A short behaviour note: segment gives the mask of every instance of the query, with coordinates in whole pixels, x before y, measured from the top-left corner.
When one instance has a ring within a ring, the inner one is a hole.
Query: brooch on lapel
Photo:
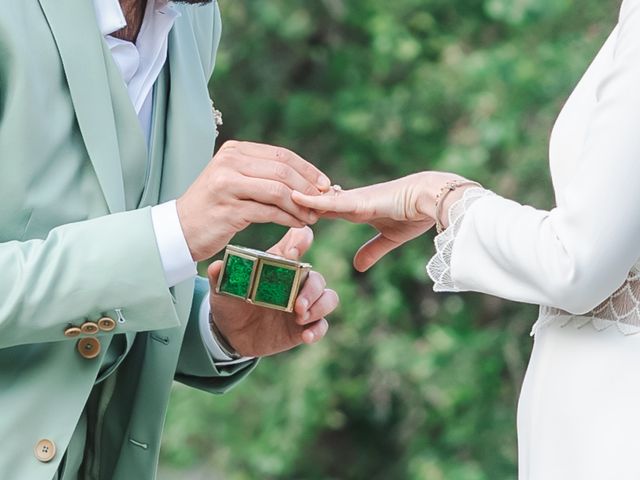
[[[217,138],[219,134],[219,130],[218,127],[223,125],[223,123],[222,112],[216,108],[214,103],[213,100],[209,100],[211,101],[211,107],[213,115],[214,121],[214,125],[215,137]]]

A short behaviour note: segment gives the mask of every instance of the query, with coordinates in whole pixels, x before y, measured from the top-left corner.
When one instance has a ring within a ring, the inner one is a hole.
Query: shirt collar
[[[92,0],[95,8],[98,26],[103,36],[109,35],[123,28],[127,25],[125,17],[119,2],[119,0]],[[166,13],[173,8],[169,0],[146,0],[149,2],[154,2],[154,11],[162,11],[162,13]]]

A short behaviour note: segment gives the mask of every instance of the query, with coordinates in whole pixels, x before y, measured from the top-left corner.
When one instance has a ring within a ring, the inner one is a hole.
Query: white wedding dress
[[[521,205],[479,188],[468,189],[463,199],[450,208],[451,226],[436,238],[437,253],[427,266],[437,291],[478,291],[512,300],[542,305],[538,321],[534,326],[535,344],[521,393],[518,411],[519,480],[640,480],[640,275],[636,266],[640,257],[640,0],[623,0],[618,23],[563,108],[552,131],[550,146],[550,163],[557,207],[548,212]]]

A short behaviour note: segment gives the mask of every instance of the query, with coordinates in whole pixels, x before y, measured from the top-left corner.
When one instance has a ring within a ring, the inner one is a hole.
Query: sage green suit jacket
[[[180,196],[212,156],[216,131],[207,86],[220,36],[220,19],[217,5],[176,7],[182,11],[170,35],[168,61],[155,87],[151,145],[149,151],[123,82],[98,29],[91,0],[0,0],[0,268],[0,437],[0,480],[52,480],[65,458],[65,451],[92,391],[101,388],[96,416],[90,418],[86,449],[91,458],[89,469],[93,478],[144,479],[155,477],[163,421],[173,379],[214,393],[222,393],[252,369],[250,364],[224,370],[216,368],[200,338],[197,321],[197,306],[208,290],[203,279],[188,281],[168,290],[155,238],[148,206]],[[120,320],[112,332],[97,334],[102,349],[98,358],[86,359],[76,350],[77,339],[64,336],[65,328],[105,316]],[[38,461],[33,448],[41,438],[55,443],[57,453],[49,462]]]

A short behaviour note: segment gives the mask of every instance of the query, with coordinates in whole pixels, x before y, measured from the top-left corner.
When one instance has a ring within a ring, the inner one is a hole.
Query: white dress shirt
[[[148,144],[150,136],[153,102],[153,87],[167,59],[169,33],[180,13],[172,5],[168,0],[148,0],[141,28],[135,43],[116,38],[110,35],[126,26],[126,20],[118,0],[93,0],[99,28],[122,75],[145,137]],[[197,275],[196,264],[193,260],[180,225],[175,200],[152,207],[152,222],[168,288]],[[218,365],[222,365],[247,360],[243,359],[234,362],[221,349],[209,326],[210,309],[208,299],[205,299],[200,309],[200,331],[204,342]]]
[[[436,238],[437,254],[429,263],[428,269],[438,291],[477,291],[517,301],[542,305],[539,325],[558,319],[575,319],[582,324],[591,323],[599,330],[615,324],[624,333],[640,333],[640,279],[636,265],[640,257],[640,132],[640,0],[625,0],[622,4],[618,23],[567,101],[554,126],[550,142],[550,164],[557,206],[549,211],[526,206],[479,189],[468,189],[465,198],[451,209],[452,226]]]

